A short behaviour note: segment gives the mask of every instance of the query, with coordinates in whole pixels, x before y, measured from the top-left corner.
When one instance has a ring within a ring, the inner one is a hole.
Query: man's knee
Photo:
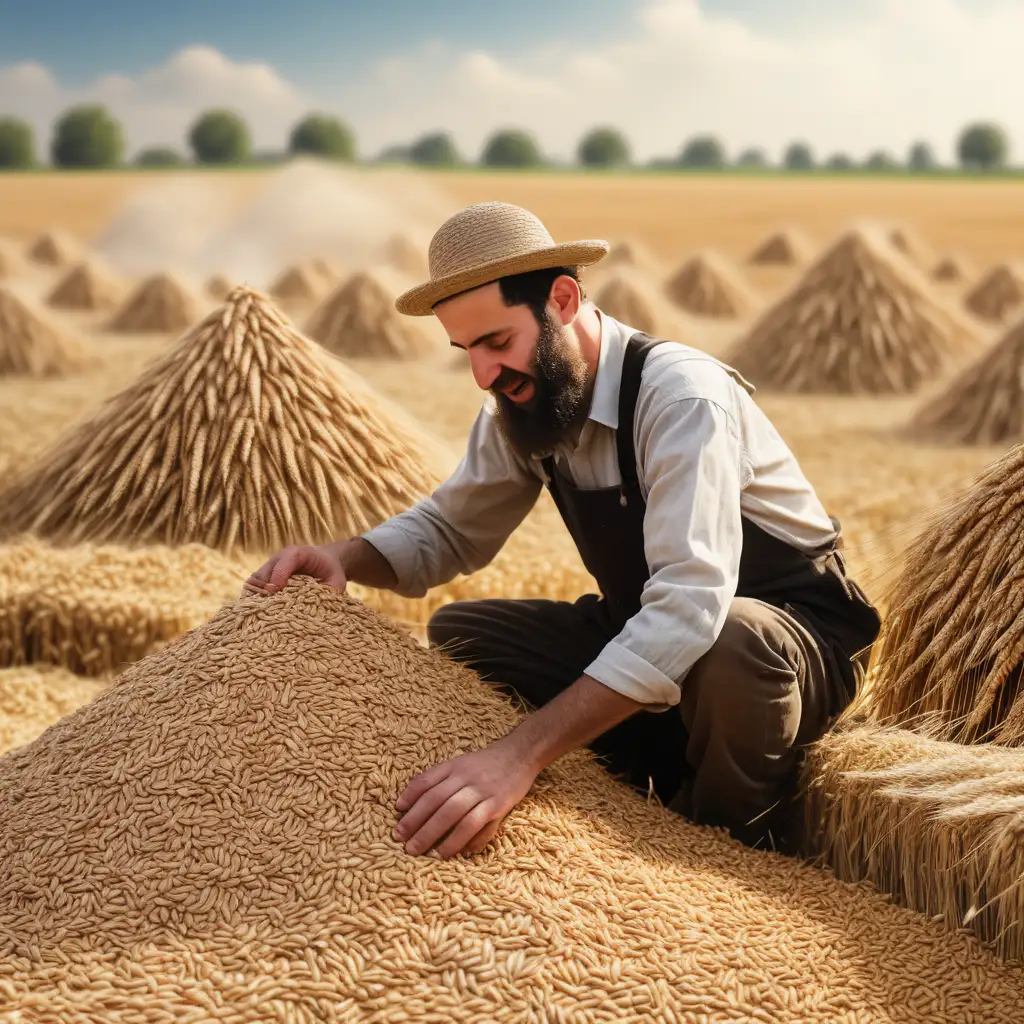
[[[427,636],[430,646],[455,650],[456,645],[463,645],[473,639],[474,634],[471,625],[472,616],[467,614],[467,606],[473,602],[454,602],[442,606],[434,612],[427,624]]]

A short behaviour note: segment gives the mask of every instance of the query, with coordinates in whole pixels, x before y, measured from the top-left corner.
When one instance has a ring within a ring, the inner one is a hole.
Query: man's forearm
[[[356,537],[339,543],[335,546],[344,568],[347,579],[351,582],[379,589],[391,589],[397,585],[397,577],[392,567],[385,557],[371,544],[361,537]]]
[[[606,731],[637,712],[644,709],[646,705],[623,695],[584,674],[568,688],[546,704],[533,712],[506,737],[506,741],[517,746],[521,754],[538,772],[568,751],[584,746]]]

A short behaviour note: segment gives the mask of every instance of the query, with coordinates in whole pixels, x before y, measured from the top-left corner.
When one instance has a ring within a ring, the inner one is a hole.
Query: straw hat
[[[431,240],[428,253],[430,281],[403,293],[396,301],[396,308],[402,313],[421,316],[431,314],[434,305],[461,292],[490,283],[504,276],[560,266],[586,266],[598,262],[608,251],[608,242],[601,240],[584,240],[556,245],[548,231],[537,217],[525,209],[501,202],[485,202],[470,206],[449,218],[437,231]]]

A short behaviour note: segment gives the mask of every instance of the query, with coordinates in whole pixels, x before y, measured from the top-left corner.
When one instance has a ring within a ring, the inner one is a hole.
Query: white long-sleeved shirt
[[[658,712],[678,703],[685,674],[717,639],[738,585],[743,517],[797,549],[811,552],[836,537],[834,526],[784,441],[750,396],[753,390],[736,372],[703,352],[670,341],[649,352],[644,366],[633,429],[639,484],[645,501],[644,546],[650,577],[641,595],[641,607],[585,670],[587,675]],[[508,447],[500,431],[494,399],[488,396],[469,436],[466,454],[456,471],[428,498],[363,535],[390,563],[397,577],[397,592],[414,598],[461,573],[472,573],[490,562],[533,506],[542,486],[541,454],[524,461]],[[557,464],[579,488],[614,487],[621,482],[616,451],[620,381],[626,344],[635,331],[601,312],[601,344],[590,411],[576,443],[565,442],[553,450]]]

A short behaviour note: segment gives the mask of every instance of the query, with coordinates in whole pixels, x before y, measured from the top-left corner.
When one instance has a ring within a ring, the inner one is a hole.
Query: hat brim
[[[398,311],[404,314],[416,316],[430,315],[436,304],[462,292],[491,283],[502,277],[537,270],[563,266],[588,266],[598,262],[608,253],[609,244],[602,240],[584,240],[562,244],[490,262],[432,281],[409,290],[398,297],[395,304]]]

